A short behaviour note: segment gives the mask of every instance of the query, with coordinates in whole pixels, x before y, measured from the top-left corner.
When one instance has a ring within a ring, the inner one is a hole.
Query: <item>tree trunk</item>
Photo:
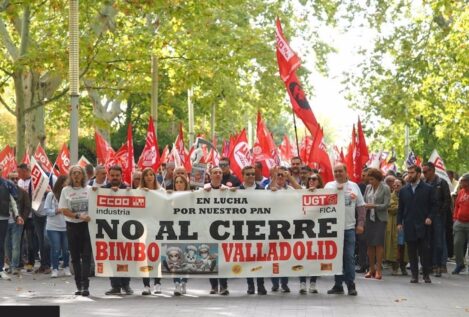
[[[25,106],[23,90],[23,77],[22,72],[17,70],[14,74],[13,77],[15,87],[16,107],[16,122],[17,126],[16,133],[16,159],[19,163],[22,159],[26,150],[25,144],[26,128],[25,116],[24,112],[25,110]]]

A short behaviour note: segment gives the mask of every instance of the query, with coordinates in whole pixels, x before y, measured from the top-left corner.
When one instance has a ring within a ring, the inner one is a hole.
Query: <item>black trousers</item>
[[[412,275],[414,278],[418,278],[418,261],[420,256],[420,263],[421,263],[424,276],[430,275],[431,269],[431,249],[430,245],[429,238],[425,238],[423,239],[419,239],[415,241],[407,241],[407,245],[409,261]]]
[[[228,285],[227,278],[209,278],[209,279],[211,286],[212,289],[218,290],[218,287],[220,284],[220,288],[223,289],[227,289],[228,287]]]
[[[254,278],[247,278],[248,289],[249,288],[254,288]],[[264,278],[256,278],[257,286],[258,288],[262,286],[264,286]]]
[[[89,285],[89,278],[91,263],[92,251],[88,226],[87,222],[75,223],[67,222],[67,236],[69,245],[69,249],[74,272],[75,280],[77,288],[82,289],[88,289]]]

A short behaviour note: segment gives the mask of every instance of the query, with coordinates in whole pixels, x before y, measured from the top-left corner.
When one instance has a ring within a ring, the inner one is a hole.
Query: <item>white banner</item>
[[[43,197],[49,185],[49,179],[40,166],[33,155],[31,158],[31,173],[32,195],[32,209],[37,211],[43,199]]]
[[[436,149],[434,149],[428,161],[434,164],[435,166],[435,172],[439,177],[447,182],[449,186],[451,193],[453,190],[453,186],[450,180],[444,163],[441,157],[438,153]]]
[[[90,192],[89,204],[91,221],[89,225],[97,276],[146,277],[260,277],[283,276],[311,276],[341,274],[342,270],[344,225],[344,201],[343,194],[334,190],[318,190],[314,192],[303,190],[281,191],[274,192],[261,190],[252,191],[240,190],[235,192],[214,190],[209,191],[163,193],[158,191],[122,190],[114,192],[108,188]]]

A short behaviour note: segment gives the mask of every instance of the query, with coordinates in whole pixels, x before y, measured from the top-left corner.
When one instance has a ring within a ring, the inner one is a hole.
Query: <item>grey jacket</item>
[[[388,210],[390,205],[390,201],[391,193],[389,187],[385,183],[381,182],[378,187],[375,196],[375,201],[373,202],[365,201],[368,203],[373,203],[377,206],[374,209],[377,217],[381,221],[385,222],[388,218]],[[372,185],[367,185],[364,196],[366,201],[367,193],[372,190]]]

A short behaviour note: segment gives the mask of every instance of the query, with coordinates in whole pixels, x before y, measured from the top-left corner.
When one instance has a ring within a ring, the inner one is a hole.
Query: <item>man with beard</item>
[[[121,295],[121,288],[126,295],[132,295],[133,291],[130,286],[130,277],[110,277],[111,287],[112,288],[105,293],[107,295]],[[114,191],[118,191],[120,189],[127,189],[127,187],[122,180],[122,167],[115,165],[117,166],[112,166],[109,170],[109,183],[102,188],[109,188]]]
[[[253,166],[248,165],[243,168],[242,171],[243,178],[243,182],[239,188],[241,190],[262,190],[263,188],[255,182],[255,178],[256,174],[255,169]],[[266,295],[267,293],[264,284],[264,278],[256,278],[257,285],[258,291],[258,295]],[[248,286],[247,294],[251,295],[256,293],[255,292],[254,278],[247,278],[247,282]]]
[[[230,188],[222,183],[223,172],[221,167],[215,166],[210,171],[210,183],[206,184],[203,189],[208,192],[212,190],[226,190]],[[209,278],[209,283],[210,281],[211,287],[210,294],[219,294],[225,296],[229,295],[228,284],[228,278]]]
[[[426,283],[432,283],[429,275],[431,270],[430,233],[432,222],[437,212],[438,206],[434,188],[421,180],[421,167],[413,165],[407,168],[407,173],[408,184],[402,188],[399,194],[398,216],[397,220],[398,226],[398,230],[404,230],[405,241],[407,242],[409,260],[412,274],[411,283],[418,283],[418,258],[420,257],[423,273],[423,278]]]
[[[292,177],[296,180],[296,182],[300,184],[301,182],[300,168],[301,164],[301,158],[299,157],[293,157],[291,160],[290,173]]]

